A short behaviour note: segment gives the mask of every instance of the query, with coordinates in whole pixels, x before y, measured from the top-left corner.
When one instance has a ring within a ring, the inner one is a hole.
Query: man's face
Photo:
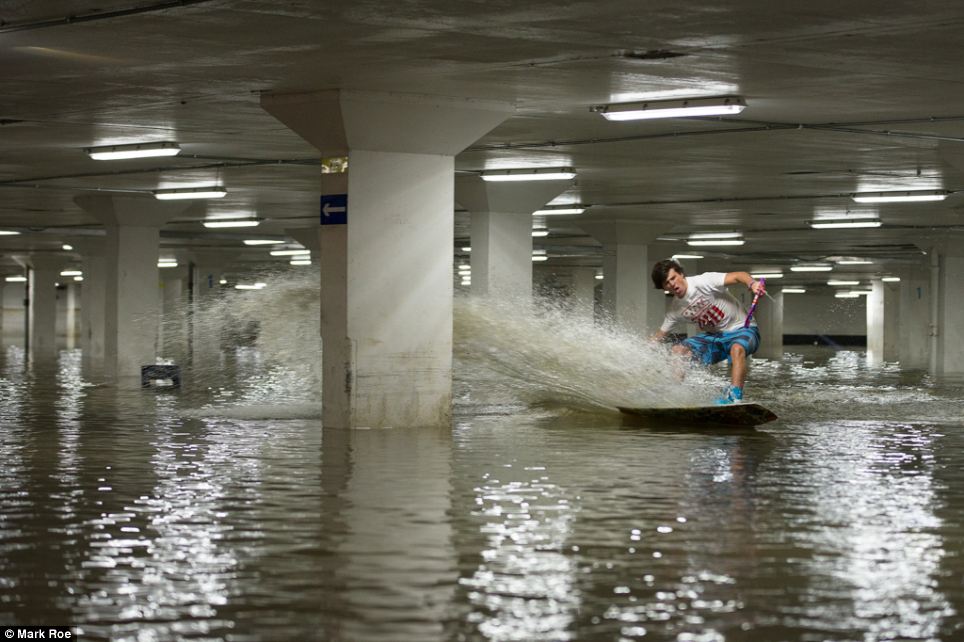
[[[674,269],[670,269],[663,286],[665,290],[670,292],[677,298],[681,298],[686,294],[687,288],[687,283],[686,278]]]

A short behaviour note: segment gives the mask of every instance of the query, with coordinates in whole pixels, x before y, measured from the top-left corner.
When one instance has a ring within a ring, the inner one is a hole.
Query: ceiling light
[[[65,270],[60,272],[60,276],[78,276],[82,275],[82,271],[78,270]]]
[[[740,96],[723,96],[721,97],[644,101],[612,104],[591,107],[591,111],[599,113],[608,120],[618,121],[646,119],[725,115],[739,114],[747,106]]]
[[[312,263],[310,259],[294,259],[289,262],[290,265],[297,266],[306,266]]]
[[[882,280],[884,282],[900,282],[900,277],[893,276],[889,276],[887,277],[883,277]]]
[[[79,276],[74,276],[73,279],[76,282],[82,282],[84,279],[85,278],[81,275],[77,275]]]
[[[862,220],[852,219],[848,220],[824,221],[825,222],[811,221],[810,226],[814,229],[833,229],[856,228],[873,228],[882,226],[880,219],[866,220]]]
[[[705,240],[691,240],[686,242],[690,246],[740,246],[744,245],[745,241],[741,239],[709,239]]]
[[[157,266],[159,268],[174,268],[178,266],[178,263],[176,259],[162,259],[158,261]]]
[[[784,277],[783,273],[777,272],[771,273],[751,273],[751,277],[758,279],[762,278],[769,279],[779,279]]]
[[[852,195],[854,201],[861,203],[917,202],[932,201],[943,201],[951,192],[947,190],[910,190],[908,191],[859,192]]]
[[[74,247],[68,244],[64,244],[63,243],[62,248],[64,251],[72,251]]]
[[[790,270],[794,272],[822,272],[831,271],[834,267],[827,265],[799,265],[795,266],[791,266]]]
[[[872,261],[863,259],[846,259],[842,260],[838,260],[836,263],[839,265],[868,265],[873,263]]]
[[[547,237],[549,233],[548,230],[534,230],[530,233],[532,237],[537,238]]]
[[[566,206],[562,207],[550,207],[543,209],[537,210],[532,213],[533,216],[560,215],[576,215],[581,214],[585,211],[586,207],[579,207]]]
[[[597,280],[602,280],[604,279],[604,275],[602,274],[598,274],[593,277]]]
[[[209,186],[207,187],[187,188],[165,189],[160,189],[152,191],[156,199],[163,200],[205,199],[222,198],[228,193],[223,187],[215,186]]]
[[[5,278],[6,283],[7,282],[26,282],[28,279],[24,276],[10,276]]]
[[[263,289],[267,284],[262,282],[258,282],[253,284],[236,284],[235,287],[236,289],[247,290],[258,290]]]
[[[286,249],[284,250],[278,250],[268,252],[272,256],[287,256],[306,255],[310,254],[310,249]]]
[[[688,238],[693,240],[700,239],[728,239],[741,238],[743,233],[737,232],[710,232],[708,233],[696,233],[690,234]]]
[[[835,298],[858,298],[860,295],[854,292],[846,291],[844,292],[838,292],[835,294]]]
[[[850,293],[859,296],[866,296],[872,293],[872,290],[851,290]]]
[[[696,260],[697,259],[703,259],[704,257],[703,255],[689,254],[676,254],[671,257],[673,260],[690,259]]]
[[[178,144],[173,142],[157,142],[155,143],[142,143],[91,147],[85,148],[85,152],[94,160],[112,160],[150,157],[173,156],[179,154],[181,150]]]
[[[219,280],[219,284],[221,285],[225,285],[227,284],[227,280],[222,278],[222,279]]]
[[[282,244],[286,241],[281,240],[263,239],[247,239],[242,242],[247,246],[270,245],[278,244]]]
[[[576,173],[575,169],[571,167],[547,167],[543,168],[529,168],[511,169],[485,170],[480,173],[482,180],[499,182],[510,181],[560,180],[567,180],[575,177]]]
[[[8,230],[0,230],[0,236],[7,236],[18,235],[22,234],[18,231]]]
[[[784,287],[782,290],[783,293],[788,294],[801,294],[806,292],[806,288],[798,288]]]
[[[260,221],[255,219],[240,219],[236,220],[207,220],[203,222],[204,227],[209,228],[230,228],[253,227],[259,225]]]
[[[861,284],[859,280],[828,280],[826,285],[833,286],[852,286]]]
[[[548,257],[544,255],[533,255],[532,257],[532,261],[534,262],[538,262],[547,261]]]
[[[462,248],[461,246],[461,251],[466,252],[471,252],[471,246],[463,246]]]

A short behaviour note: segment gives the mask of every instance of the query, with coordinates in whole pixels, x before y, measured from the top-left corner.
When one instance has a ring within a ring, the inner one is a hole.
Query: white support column
[[[106,338],[105,328],[107,276],[104,239],[95,239],[71,240],[71,244],[82,257],[81,267],[84,277],[84,284],[81,289],[80,314],[80,346],[82,353],[82,362],[85,369],[99,371],[104,368]]]
[[[179,361],[186,355],[188,340],[188,311],[186,282],[188,278],[188,269],[184,266],[160,269],[161,287],[160,300],[162,321],[159,333],[160,356]]]
[[[598,282],[596,278],[596,268],[572,268],[572,296],[573,302],[572,313],[575,318],[582,322],[590,324],[594,323],[595,303],[595,287]]]
[[[327,427],[437,426],[450,424],[451,405],[454,155],[502,121],[512,109],[506,104],[470,100],[355,91],[332,90],[304,94],[262,95],[262,107],[328,156],[349,156],[347,175],[321,175],[341,185],[322,184],[322,195],[346,195],[348,210],[321,217],[321,322],[323,345],[323,424]]]
[[[72,281],[73,277],[63,277],[69,279],[66,284],[67,299],[66,304],[66,345],[68,349],[72,349],[76,347],[79,337],[78,316],[81,286],[80,282]]]
[[[964,299],[961,295],[964,278],[964,240],[956,239],[942,242],[938,251],[938,275],[937,300],[934,309],[936,316],[933,330],[936,336],[931,338],[936,343],[931,354],[930,372],[936,376],[949,376],[958,377],[964,374]]]
[[[783,357],[783,325],[784,295],[781,286],[771,286],[768,282],[767,291],[769,298],[762,298],[754,314],[761,337],[760,347],[755,356],[762,358],[778,360]]]
[[[4,321],[6,316],[4,312],[6,307],[5,303],[6,285],[5,276],[0,273],[0,346],[4,345]]]
[[[13,257],[22,265],[29,267],[28,282],[28,351],[31,362],[52,361],[57,355],[56,331],[57,305],[56,284],[60,278],[59,273],[66,261],[66,257],[54,255],[31,255]]]
[[[899,291],[896,284],[885,283],[876,277],[872,282],[872,291],[867,297],[867,357],[870,364],[879,365],[887,361],[894,361],[898,359]]]
[[[167,220],[190,206],[188,202],[163,203],[148,197],[123,195],[85,194],[75,198],[75,202],[86,211],[103,222],[106,228],[105,247],[106,265],[104,374],[111,379],[122,379],[139,384],[141,367],[155,362],[158,350],[159,308],[158,285],[159,229]]]
[[[486,182],[478,176],[462,175],[455,180],[456,200],[471,213],[471,241],[472,293],[477,295],[529,299],[532,293],[532,213],[572,186],[572,181]]]
[[[901,271],[899,286],[898,358],[902,369],[927,369],[929,364],[929,336],[931,301],[931,283],[927,264],[922,262],[918,266]]]

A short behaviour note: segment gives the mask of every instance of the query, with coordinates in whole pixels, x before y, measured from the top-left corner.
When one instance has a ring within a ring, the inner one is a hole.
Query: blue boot
[[[742,401],[743,399],[743,392],[742,388],[734,386],[728,386],[722,397],[718,398],[715,403],[718,405],[726,405]]]

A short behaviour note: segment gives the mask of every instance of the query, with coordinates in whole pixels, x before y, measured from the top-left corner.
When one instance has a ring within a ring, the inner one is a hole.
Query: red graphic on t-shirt
[[[724,312],[719,308],[711,303],[710,299],[704,296],[700,296],[691,303],[682,311],[682,315],[687,319],[695,323],[703,330],[710,328],[714,328],[723,320]]]

